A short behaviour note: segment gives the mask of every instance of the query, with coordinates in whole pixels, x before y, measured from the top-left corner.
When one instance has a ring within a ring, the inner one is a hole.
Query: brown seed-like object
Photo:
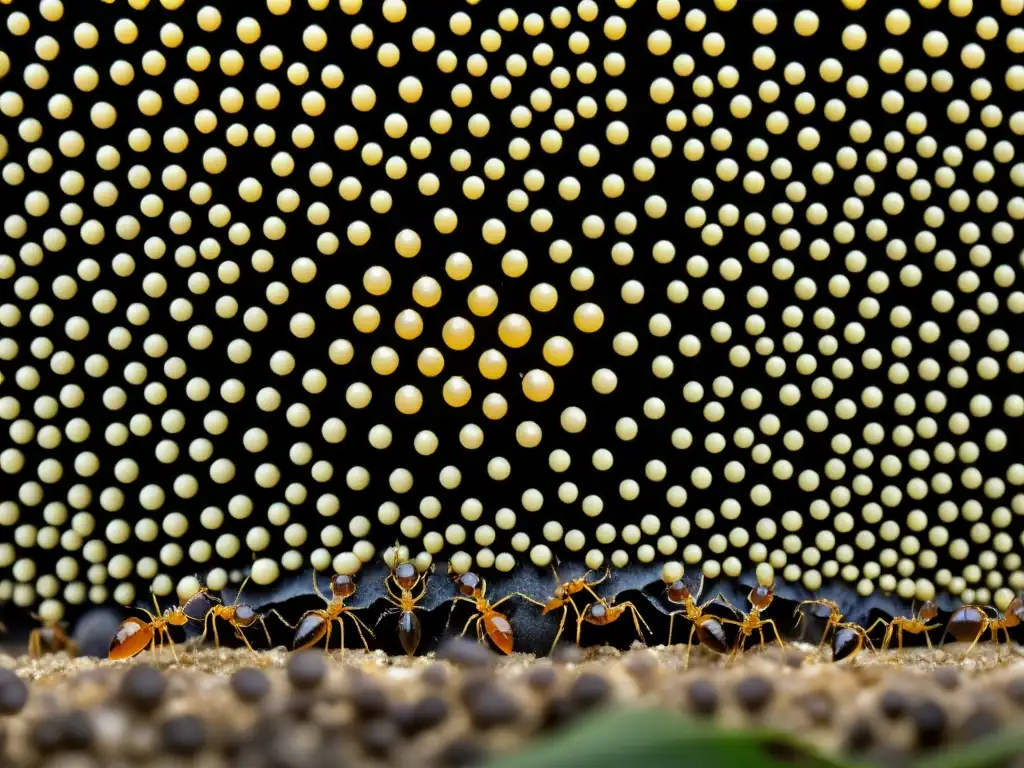
[[[166,677],[154,667],[139,665],[128,670],[121,681],[120,690],[121,702],[127,706],[141,712],[150,712],[156,709],[162,701],[167,685]]]
[[[168,754],[182,756],[190,756],[196,754],[205,746],[207,739],[207,727],[205,721],[200,717],[191,713],[170,718],[161,725],[161,737],[164,748]]]
[[[312,650],[305,650],[291,654],[289,658],[287,668],[288,680],[293,687],[299,690],[311,690],[320,686],[326,676],[327,668],[323,652]]]
[[[270,681],[264,673],[254,668],[248,667],[237,670],[232,676],[230,683],[234,693],[240,701],[251,704],[259,702],[269,693],[271,686]]]
[[[739,682],[735,689],[735,694],[740,707],[749,713],[753,714],[758,713],[764,709],[772,698],[774,691],[771,681],[761,675],[750,675]]]

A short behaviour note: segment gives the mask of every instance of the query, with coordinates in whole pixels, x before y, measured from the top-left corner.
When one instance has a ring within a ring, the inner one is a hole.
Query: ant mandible
[[[426,596],[427,576],[418,572],[414,564],[407,562],[399,562],[399,547],[397,542],[392,552],[392,560],[389,573],[384,580],[387,598],[396,608],[383,612],[381,618],[396,611],[400,613],[397,625],[397,632],[403,648],[408,656],[414,656],[421,638],[421,624],[414,611],[419,609],[418,603]],[[389,584],[389,579],[399,588],[399,594],[394,593]],[[413,591],[419,583],[423,583],[419,595],[414,596]]]
[[[591,594],[596,600],[601,600],[593,588],[608,579],[610,575],[610,566],[605,566],[604,574],[594,582],[587,579],[594,571],[589,569],[580,577],[563,582],[560,578],[554,565],[551,565],[556,584],[551,597],[544,603],[541,615],[545,615],[561,608],[562,612],[559,627],[549,653],[553,652],[564,630],[569,606],[576,612],[578,621],[581,614],[571,597],[585,590]]]
[[[701,605],[697,603],[703,591],[705,577],[702,573],[696,595],[692,594],[688,586],[680,579],[666,586],[666,597],[670,602],[683,606],[682,610],[669,613],[670,621],[668,640],[668,645],[671,646],[672,636],[675,616],[681,614],[692,623],[684,662],[684,671],[688,666],[694,633],[696,633],[699,643],[716,653],[724,654],[728,652],[728,643],[720,618],[704,612],[707,607],[718,601],[722,601],[726,606],[739,613],[720,593],[710,600]]]
[[[64,628],[65,624],[59,621],[45,621],[39,616],[32,614],[32,618],[42,623],[42,627],[34,628],[29,634],[27,651],[31,658],[40,658],[45,653],[56,653],[64,650],[72,657],[77,655],[77,645],[66,632]]]
[[[355,594],[357,589],[354,579],[350,575],[336,574],[331,577],[330,584],[332,597],[329,601],[319,590],[316,570],[313,574],[313,584],[316,594],[327,604],[327,608],[309,610],[302,615],[296,625],[289,625],[276,611],[272,611],[281,621],[296,631],[293,642],[293,651],[311,647],[326,635],[325,652],[329,649],[333,621],[337,621],[340,629],[340,643],[342,657],[345,651],[343,618],[347,615],[355,625],[365,649],[369,653],[369,647],[363,632],[364,627],[371,636],[375,636],[373,632],[354,612],[363,609],[345,606],[345,600]]]
[[[972,641],[963,657],[964,660],[987,630],[991,630],[992,640],[999,647],[998,631],[1002,629],[1006,637],[1007,647],[1012,642],[1007,628],[1018,626],[1021,622],[1024,611],[1024,600],[1019,596],[1011,600],[1002,616],[993,606],[964,605],[954,611],[948,622],[940,644],[944,643],[947,634],[951,634],[960,642]],[[986,611],[992,610],[995,614],[995,618],[990,617]]]
[[[156,613],[154,614],[143,608],[138,608],[147,615],[148,622],[136,617],[129,617],[120,624],[116,631],[109,648],[108,657],[114,660],[125,660],[136,656],[148,647],[153,651],[158,647],[162,649],[165,636],[176,663],[178,660],[173,639],[169,631],[169,626],[185,626],[190,619],[183,607],[171,607],[162,613],[154,592],[153,599]],[[206,592],[202,590],[186,602],[186,607],[193,600]]]
[[[739,626],[739,633],[730,657],[730,661],[744,646],[746,639],[750,637],[755,629],[759,634],[760,646],[763,651],[765,644],[763,630],[763,626],[771,626],[778,644],[780,648],[785,649],[785,643],[783,642],[773,619],[760,619],[760,613],[770,606],[774,598],[774,584],[770,585],[759,585],[753,588],[748,595],[748,601],[751,605],[751,611],[744,615],[741,621],[722,619],[722,623],[733,624]]]
[[[234,628],[236,636],[241,639],[252,653],[256,654],[243,630],[259,622],[264,630],[269,647],[272,643],[269,633],[262,615],[257,613],[250,604],[239,602],[240,596],[251,576],[247,576],[243,581],[237,593],[234,602],[230,605],[224,605],[217,601],[209,608],[203,617],[203,631],[196,647],[203,645],[208,631],[207,621],[212,628],[215,642],[215,648],[220,649],[219,638],[216,623],[217,619],[221,619]],[[189,602],[207,591],[203,590],[192,597]],[[187,610],[183,609],[184,613],[188,614]]]
[[[879,624],[886,628],[881,647],[882,652],[888,650],[894,629],[896,630],[898,644],[896,660],[901,661],[903,633],[916,634],[924,633],[928,649],[933,649],[928,632],[941,625],[926,623],[938,616],[938,605],[931,600],[923,602],[920,607],[912,611],[913,617],[897,616],[888,621],[880,617],[864,632],[869,633]]]
[[[832,640],[833,663],[848,658],[852,659],[862,648],[866,641],[869,647],[873,647],[863,627],[853,622],[842,622],[843,616],[840,608],[833,600],[823,599],[804,600],[797,605],[794,614],[797,618],[794,629],[800,624],[804,617],[803,606],[819,605],[828,609],[829,613],[818,649],[819,655],[831,629],[833,633]]]
[[[644,636],[640,626],[641,622],[646,632],[651,633],[650,627],[640,614],[633,601],[626,601],[622,603],[615,603],[615,598],[607,599],[597,596],[596,601],[585,605],[583,611],[579,613],[577,620],[576,645],[580,644],[582,626],[584,622],[599,626],[605,626],[618,620],[627,609],[631,612],[639,639],[643,642]]]
[[[544,608],[544,604],[520,592],[513,592],[491,604],[486,598],[486,580],[475,573],[467,571],[461,574],[455,572],[449,563],[449,574],[461,594],[453,598],[452,613],[459,601],[471,603],[477,612],[468,619],[460,636],[464,636],[475,621],[478,641],[486,645],[484,638],[485,633],[496,647],[506,655],[511,655],[513,651],[514,639],[513,629],[506,615],[495,610],[498,606],[513,597],[521,597],[534,604]]]

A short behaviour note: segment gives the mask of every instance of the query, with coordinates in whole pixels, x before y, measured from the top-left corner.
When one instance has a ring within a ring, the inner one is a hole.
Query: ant
[[[569,606],[575,611],[579,620],[581,613],[573,600],[572,596],[586,590],[597,600],[601,599],[592,589],[610,577],[610,567],[606,566],[603,575],[595,581],[588,581],[588,576],[594,572],[590,569],[580,577],[563,582],[559,577],[554,565],[552,565],[556,585],[551,598],[544,603],[541,615],[545,615],[561,608],[562,614],[558,630],[549,653],[553,652],[564,630]]]
[[[758,630],[761,650],[765,647],[763,627],[771,625],[775,638],[780,648],[785,649],[785,645],[781,638],[776,625],[773,619],[764,620],[760,618],[760,613],[770,606],[774,598],[774,584],[766,586],[759,585],[750,590],[747,601],[751,604],[751,611],[744,615],[741,621],[722,619],[722,623],[737,625],[740,629],[730,659],[734,658],[743,647],[747,638],[751,636],[754,630]]]
[[[45,653],[56,653],[64,650],[72,657],[77,655],[77,645],[65,631],[66,623],[55,621],[45,621],[39,616],[32,614],[32,618],[42,623],[42,626],[31,631],[28,640],[28,655],[33,658],[39,658]]]
[[[331,577],[330,584],[332,597],[329,601],[319,590],[315,568],[313,574],[313,584],[316,594],[327,604],[326,608],[306,611],[295,626],[287,623],[276,611],[272,611],[282,622],[296,631],[293,642],[293,650],[308,648],[315,644],[326,635],[325,652],[329,649],[333,621],[337,621],[340,629],[340,644],[342,656],[345,648],[343,619],[347,614],[355,625],[365,649],[369,653],[369,647],[363,632],[364,627],[371,636],[375,636],[372,630],[352,612],[363,609],[346,606],[343,602],[357,591],[356,583],[350,575],[336,574]]]
[[[618,620],[627,609],[631,612],[637,633],[642,642],[644,637],[640,627],[641,622],[648,633],[651,633],[650,627],[640,614],[635,604],[630,601],[616,604],[614,597],[608,600],[597,595],[596,602],[588,603],[578,615],[577,622],[576,644],[579,645],[582,627],[582,623],[587,622],[599,626],[605,626]]]
[[[869,647],[873,647],[863,628],[854,622],[842,622],[843,616],[840,608],[834,601],[827,599],[815,599],[801,601],[793,612],[797,619],[794,629],[800,624],[804,617],[803,606],[808,605],[819,605],[828,609],[829,613],[818,649],[819,656],[826,641],[829,631],[833,631],[832,641],[833,663],[848,658],[852,659],[862,648],[866,641]]]
[[[396,607],[385,611],[380,618],[396,611],[400,613],[397,625],[397,632],[401,643],[408,656],[414,656],[421,638],[421,623],[413,611],[419,608],[418,604],[426,596],[427,576],[418,572],[414,564],[407,562],[399,562],[399,548],[397,543],[393,550],[392,563],[389,574],[385,577],[384,582],[388,600]],[[420,582],[423,586],[418,596],[413,596],[413,591]],[[400,593],[396,594],[389,585],[389,579],[399,588]]]
[[[240,586],[234,601],[231,605],[225,605],[208,594],[206,588],[202,589],[187,601],[182,610],[188,616],[188,605],[201,596],[213,602],[202,618],[203,632],[198,642],[197,647],[202,645],[208,632],[207,621],[212,628],[215,642],[215,648],[220,649],[219,637],[216,624],[218,618],[230,624],[235,630],[236,636],[241,639],[252,653],[256,653],[242,630],[258,623],[262,625],[269,646],[273,644],[262,615],[257,613],[250,604],[239,602],[240,596],[251,576],[247,576]]]
[[[1020,625],[1024,611],[1024,600],[1019,595],[1011,601],[1002,615],[994,607],[988,606],[968,605],[962,606],[954,611],[950,618],[940,643],[944,643],[947,634],[951,634],[962,643],[974,638],[963,657],[965,659],[987,630],[991,630],[993,642],[998,646],[998,632],[1001,628],[1006,636],[1007,646],[1011,643],[1008,628]],[[990,617],[986,611],[992,610],[995,614],[995,618]]]
[[[695,596],[681,579],[667,585],[666,592],[667,599],[674,604],[682,605],[683,609],[669,614],[670,620],[668,639],[668,645],[671,646],[672,636],[675,616],[682,614],[691,624],[683,670],[688,669],[690,653],[695,632],[699,642],[713,652],[723,654],[728,651],[728,645],[724,629],[719,618],[711,614],[704,612],[707,607],[716,602],[720,601],[733,610],[739,613],[720,593],[710,600],[701,605],[697,603],[703,591],[704,585],[704,575],[702,574]]]
[[[898,616],[888,621],[880,617],[864,632],[869,633],[879,624],[885,627],[885,632],[881,648],[885,652],[888,648],[895,629],[897,633],[897,661],[899,661],[902,648],[903,633],[915,634],[924,633],[928,649],[933,649],[928,632],[940,626],[939,624],[928,625],[927,622],[937,617],[938,613],[938,605],[932,601],[925,601],[920,607],[913,611],[913,618]]]
[[[511,624],[506,616],[496,610],[499,605],[513,597],[518,596],[544,608],[544,604],[522,593],[514,592],[491,604],[486,598],[486,580],[472,572],[459,574],[453,571],[449,563],[449,575],[454,582],[460,594],[453,598],[452,613],[459,601],[471,603],[477,612],[469,618],[460,636],[464,636],[475,621],[478,641],[486,645],[484,638],[485,633],[496,647],[506,655],[511,655],[513,651],[514,636]]]
[[[165,636],[176,663],[178,659],[169,630],[169,626],[185,626],[190,619],[183,607],[171,607],[162,613],[154,592],[153,599],[156,613],[154,614],[143,608],[137,609],[144,612],[149,620],[145,621],[136,617],[129,617],[120,624],[110,644],[108,658],[116,660],[125,660],[136,656],[148,647],[152,651],[158,647],[162,648]],[[186,606],[206,593],[203,589],[187,601]]]

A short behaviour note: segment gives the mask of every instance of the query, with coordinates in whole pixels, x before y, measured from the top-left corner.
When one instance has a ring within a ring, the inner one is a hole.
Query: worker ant
[[[200,596],[205,597],[213,602],[202,618],[203,631],[198,643],[199,647],[204,642],[208,631],[207,621],[212,628],[215,642],[215,648],[220,649],[219,637],[216,624],[217,619],[221,619],[234,628],[236,637],[240,638],[252,653],[256,653],[244,633],[244,629],[260,623],[264,631],[269,646],[273,645],[269,633],[262,615],[257,613],[251,605],[239,602],[240,596],[251,576],[247,576],[243,581],[236,595],[234,602],[230,605],[225,605],[209,595],[205,588],[196,593],[186,604],[182,610],[185,615],[189,615],[188,606]]]
[[[678,580],[667,585],[666,596],[669,601],[678,605],[682,605],[683,609],[669,614],[670,619],[668,639],[668,645],[671,646],[675,615],[682,615],[691,622],[691,626],[684,663],[684,669],[688,668],[690,653],[695,632],[699,642],[713,652],[723,654],[728,651],[728,645],[724,629],[719,618],[709,613],[705,613],[705,609],[714,603],[719,602],[736,611],[720,593],[710,600],[701,605],[697,603],[703,591],[704,585],[704,577],[702,573],[695,596],[683,580]]]
[[[851,659],[859,653],[865,642],[873,649],[873,646],[864,629],[856,623],[842,621],[843,617],[841,610],[833,600],[823,599],[805,600],[799,603],[793,613],[797,618],[794,629],[800,624],[804,617],[803,606],[816,605],[827,608],[829,612],[818,649],[819,655],[824,645],[831,629],[832,631],[832,659],[834,663],[847,658]]]
[[[453,571],[449,563],[449,574],[460,594],[453,598],[452,610],[449,615],[449,619],[459,601],[473,604],[476,611],[467,621],[459,637],[464,636],[475,621],[478,641],[486,645],[484,638],[485,634],[500,651],[507,655],[511,655],[513,651],[514,637],[513,629],[506,615],[495,610],[498,606],[513,597],[521,597],[534,604],[544,608],[544,604],[520,592],[513,592],[491,604],[486,598],[486,580],[473,572],[459,573]]]
[[[296,626],[287,622],[275,611],[271,611],[285,624],[296,631],[293,642],[292,650],[310,648],[326,635],[325,651],[329,650],[329,646],[333,622],[337,621],[340,629],[340,643],[342,656],[345,648],[343,619],[346,615],[353,621],[366,651],[369,652],[369,647],[363,632],[364,627],[373,637],[373,631],[353,612],[363,609],[345,606],[345,600],[356,593],[357,587],[353,577],[343,574],[336,574],[331,577],[330,584],[332,598],[328,600],[319,590],[316,570],[313,574],[314,592],[327,604],[326,608],[306,611],[300,618]]]
[[[887,651],[894,631],[896,631],[898,644],[896,656],[898,663],[901,659],[902,645],[904,631],[910,634],[924,634],[928,648],[932,650],[932,644],[928,632],[941,625],[926,623],[938,616],[938,605],[932,601],[926,601],[916,610],[912,609],[913,617],[896,616],[889,620],[879,618],[864,632],[869,633],[880,623],[885,629],[881,650]]]
[[[640,627],[641,622],[648,633],[651,633],[650,627],[640,614],[635,604],[631,601],[615,604],[615,598],[607,599],[596,595],[596,602],[588,603],[578,615],[577,621],[576,644],[579,645],[582,627],[584,622],[599,626],[605,626],[618,620],[627,610],[631,611],[638,638],[643,641],[644,637]]]
[[[391,568],[384,580],[387,598],[395,607],[384,612],[380,618],[395,612],[400,613],[397,625],[397,632],[403,648],[408,656],[414,656],[421,638],[421,624],[414,611],[421,608],[417,604],[426,597],[427,576],[418,572],[414,564],[407,562],[398,563],[399,549],[397,543],[394,548]],[[399,588],[399,594],[395,593],[389,584],[389,579]],[[422,582],[422,588],[419,594],[414,597],[413,590]]]
[[[57,621],[46,621],[33,613],[31,617],[40,622],[43,626],[33,629],[29,634],[27,651],[30,657],[39,658],[45,653],[57,653],[64,650],[70,657],[77,655],[77,645],[66,632],[64,628],[67,624]]]
[[[108,658],[115,660],[125,660],[136,656],[148,647],[152,651],[163,646],[164,637],[169,644],[176,663],[178,659],[173,640],[169,631],[169,626],[185,626],[190,619],[183,607],[171,607],[162,613],[154,592],[153,597],[156,613],[151,613],[143,608],[137,608],[146,614],[148,622],[136,617],[129,617],[119,625],[110,644]],[[195,595],[185,605],[205,593],[202,591]]]
[[[1011,642],[1008,628],[1020,625],[1024,614],[1024,600],[1019,596],[1011,600],[1002,616],[993,606],[965,605],[955,610],[949,619],[940,644],[944,643],[946,635],[951,634],[960,642],[972,641],[963,657],[964,660],[987,630],[991,630],[992,640],[999,648],[998,630],[1003,629],[1008,647]],[[996,613],[994,618],[989,616],[987,610]]]
[[[569,606],[576,612],[579,626],[580,611],[571,597],[585,590],[597,600],[601,599],[596,593],[593,588],[608,579],[610,575],[610,567],[606,566],[603,575],[595,581],[587,580],[594,570],[589,570],[580,577],[563,582],[558,575],[555,565],[551,565],[556,584],[551,597],[543,605],[542,616],[561,608],[562,612],[559,627],[549,653],[553,652],[564,630]]]
[[[730,657],[730,661],[744,647],[746,639],[750,637],[755,629],[759,634],[760,646],[763,651],[765,644],[763,630],[763,626],[771,626],[778,644],[780,648],[785,649],[785,644],[782,640],[777,627],[773,619],[760,619],[760,613],[770,606],[774,598],[774,584],[766,586],[759,585],[750,590],[747,601],[751,604],[751,610],[743,616],[742,620],[721,619],[722,623],[737,625],[740,630]]]

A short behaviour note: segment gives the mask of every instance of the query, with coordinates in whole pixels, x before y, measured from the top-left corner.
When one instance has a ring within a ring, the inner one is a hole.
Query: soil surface
[[[190,754],[206,766],[315,766],[328,753],[362,764],[396,765],[414,759],[428,766],[466,765],[526,747],[532,739],[567,725],[580,714],[601,707],[663,706],[728,727],[765,726],[792,733],[826,752],[889,763],[951,744],[974,741],[1003,728],[1024,728],[1024,652],[1018,647],[978,645],[964,661],[961,645],[878,654],[863,650],[853,661],[834,664],[812,644],[749,651],[731,662],[696,646],[685,669],[686,647],[568,649],[550,660],[527,655],[499,656],[471,642],[456,642],[424,657],[400,658],[354,650],[289,654],[281,647],[270,651],[177,649],[177,663],[167,649],[123,662],[52,655],[39,658],[0,656],[0,723],[4,736],[0,763],[13,766],[48,764],[86,768],[145,758],[152,765],[170,765]]]

